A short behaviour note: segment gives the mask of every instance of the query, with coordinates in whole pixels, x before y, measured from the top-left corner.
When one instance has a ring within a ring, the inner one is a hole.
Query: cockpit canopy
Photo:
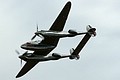
[[[40,40],[35,40],[37,41],[32,41],[25,43],[28,44],[38,44],[42,41]]]

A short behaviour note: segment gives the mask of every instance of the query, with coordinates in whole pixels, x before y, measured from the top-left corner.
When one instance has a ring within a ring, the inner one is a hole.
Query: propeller
[[[20,60],[20,64],[22,67],[22,61],[24,61],[20,58],[23,56],[27,53],[29,52],[27,51],[22,55],[19,54],[21,53],[17,50],[14,51],[19,55]]]
[[[18,54],[16,55],[19,55],[20,58],[20,52],[17,50],[14,51]],[[22,58],[20,61],[20,65],[22,66]]]
[[[36,34],[30,39],[33,40],[37,35]]]
[[[91,27],[89,24],[86,28],[87,31],[93,30],[89,33],[93,38],[94,36],[95,38],[96,34],[95,30],[97,29]]]
[[[32,40],[37,36],[39,36],[35,34],[31,39]],[[37,29],[36,29],[38,33],[38,24],[36,25],[37,27]]]
[[[74,51],[74,48],[71,48],[70,51],[71,56]]]
[[[20,61],[20,65],[22,66],[22,58]]]
[[[19,55],[20,55],[20,52],[17,50],[14,51]]]
[[[86,25],[86,30],[88,31],[93,28],[89,25],[87,27]]]
[[[38,23],[37,25],[37,33],[38,31]]]

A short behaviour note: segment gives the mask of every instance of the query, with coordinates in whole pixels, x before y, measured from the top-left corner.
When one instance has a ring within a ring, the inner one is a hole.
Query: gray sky
[[[89,24],[94,27],[97,28],[97,36],[93,38],[92,37],[84,48],[81,53],[81,57],[78,61],[74,60],[64,59],[57,61],[44,62],[40,63],[37,65],[29,72],[24,76],[18,79],[19,80],[41,80],[39,79],[46,80],[120,80],[120,75],[119,77],[120,71],[120,52],[119,47],[120,47],[119,43],[120,39],[119,35],[120,33],[120,0],[71,0],[72,2],[72,7],[64,30],[75,29],[79,31],[85,31],[85,27]],[[20,63],[20,59],[19,61],[18,56],[15,52],[15,49],[19,50],[22,54],[25,50],[20,49],[20,45],[30,40],[36,30],[36,24],[39,24],[39,30],[44,29],[49,29],[52,24],[59,13],[64,6],[66,4],[67,0],[29,0],[31,1],[25,0],[0,0],[0,40],[0,54],[1,52],[0,59],[0,64],[1,62],[0,71],[0,79],[5,80],[17,80],[15,77],[21,68]],[[79,42],[82,38],[82,36],[76,36],[78,37],[71,38],[61,39],[58,45],[58,47],[52,52],[57,52],[67,54],[69,54],[69,49],[73,47],[73,48],[76,47]]]

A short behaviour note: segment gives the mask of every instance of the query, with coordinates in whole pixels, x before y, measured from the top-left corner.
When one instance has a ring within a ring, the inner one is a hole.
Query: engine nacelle
[[[57,53],[53,53],[52,55],[53,57],[57,57],[60,58],[61,56],[61,55]]]
[[[78,34],[75,30],[71,30],[71,28],[68,32],[72,34]]]

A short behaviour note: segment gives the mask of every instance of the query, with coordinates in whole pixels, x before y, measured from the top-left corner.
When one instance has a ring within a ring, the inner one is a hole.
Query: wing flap
[[[24,66],[17,75],[16,78],[23,76],[25,74],[35,66],[39,61],[31,60],[29,62],[28,60]]]

